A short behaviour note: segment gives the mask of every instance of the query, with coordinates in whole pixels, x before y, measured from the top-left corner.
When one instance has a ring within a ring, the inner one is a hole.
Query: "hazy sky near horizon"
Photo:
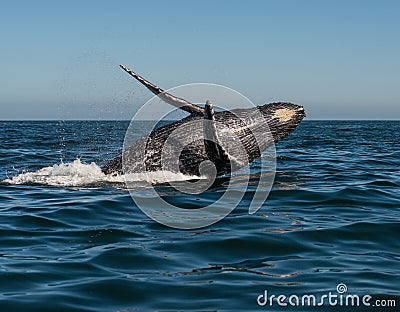
[[[257,1],[156,1],[1,1],[0,18],[1,55],[0,60],[0,119],[131,119],[135,111],[152,95],[117,67],[123,63],[165,90],[187,83],[206,82],[224,85],[241,93],[258,105],[274,101],[288,101],[304,105],[309,119],[400,119],[400,1],[313,1],[309,0]]]

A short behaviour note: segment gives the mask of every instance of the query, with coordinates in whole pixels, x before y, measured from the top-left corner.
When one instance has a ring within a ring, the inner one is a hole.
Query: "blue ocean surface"
[[[122,180],[117,177],[105,177],[98,168],[121,149],[128,121],[0,121],[0,217],[0,311],[288,311],[400,311],[400,121],[305,121],[288,137],[276,144],[277,168],[274,184],[267,200],[255,215],[247,214],[252,188],[231,214],[218,223],[197,230],[183,230],[166,227],[147,217],[134,203]],[[170,202],[189,208],[210,204],[224,191],[225,183],[221,182],[209,191],[196,196],[173,192],[165,186],[164,194]],[[321,298],[330,293],[338,298],[335,307],[325,299],[320,306],[293,306],[286,297],[287,306],[280,306],[276,297],[314,295],[319,303]],[[346,294],[371,297],[369,306],[343,306],[340,301]],[[261,170],[256,161],[251,168],[256,176]],[[266,303],[265,294],[276,296]],[[144,183],[140,191],[147,191]]]

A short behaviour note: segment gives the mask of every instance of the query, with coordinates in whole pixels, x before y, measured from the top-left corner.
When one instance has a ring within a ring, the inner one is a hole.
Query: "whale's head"
[[[305,111],[303,106],[291,103],[279,102],[275,103],[267,104],[257,107],[262,112],[264,117],[267,119],[270,130],[274,138],[275,143],[276,142],[291,133],[300,123],[306,115]]]

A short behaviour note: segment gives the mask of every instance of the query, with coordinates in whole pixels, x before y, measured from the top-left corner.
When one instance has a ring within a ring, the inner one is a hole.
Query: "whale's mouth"
[[[93,162],[89,164],[82,163],[80,159],[77,159],[72,162],[66,163],[56,164],[52,166],[45,167],[36,171],[28,172],[23,172],[13,177],[5,179],[1,183],[16,185],[38,185],[60,187],[91,187],[112,186],[123,187],[126,182],[137,182],[138,185],[142,184],[160,184],[175,181],[184,181],[196,179],[201,179],[197,176],[185,175],[181,173],[177,173],[164,171],[160,171],[141,173],[132,173],[124,175],[120,174],[104,174],[99,166]]]

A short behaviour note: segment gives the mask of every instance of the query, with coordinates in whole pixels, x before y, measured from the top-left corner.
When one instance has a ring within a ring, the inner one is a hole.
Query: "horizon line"
[[[17,121],[21,122],[24,121],[54,121],[58,122],[67,121],[131,121],[131,119],[97,119],[93,118],[81,119],[70,118],[66,119],[55,119],[51,118],[47,119],[23,119],[25,118],[19,119],[1,119],[0,117],[0,122],[4,122]],[[305,119],[301,122],[314,121],[400,121],[400,118],[386,119],[377,118],[373,119],[361,118],[360,119],[354,118],[313,118],[309,119]],[[178,121],[178,119],[166,119],[163,121]],[[153,120],[149,120],[150,121],[155,121]],[[147,121],[147,120],[143,120],[143,121]]]

